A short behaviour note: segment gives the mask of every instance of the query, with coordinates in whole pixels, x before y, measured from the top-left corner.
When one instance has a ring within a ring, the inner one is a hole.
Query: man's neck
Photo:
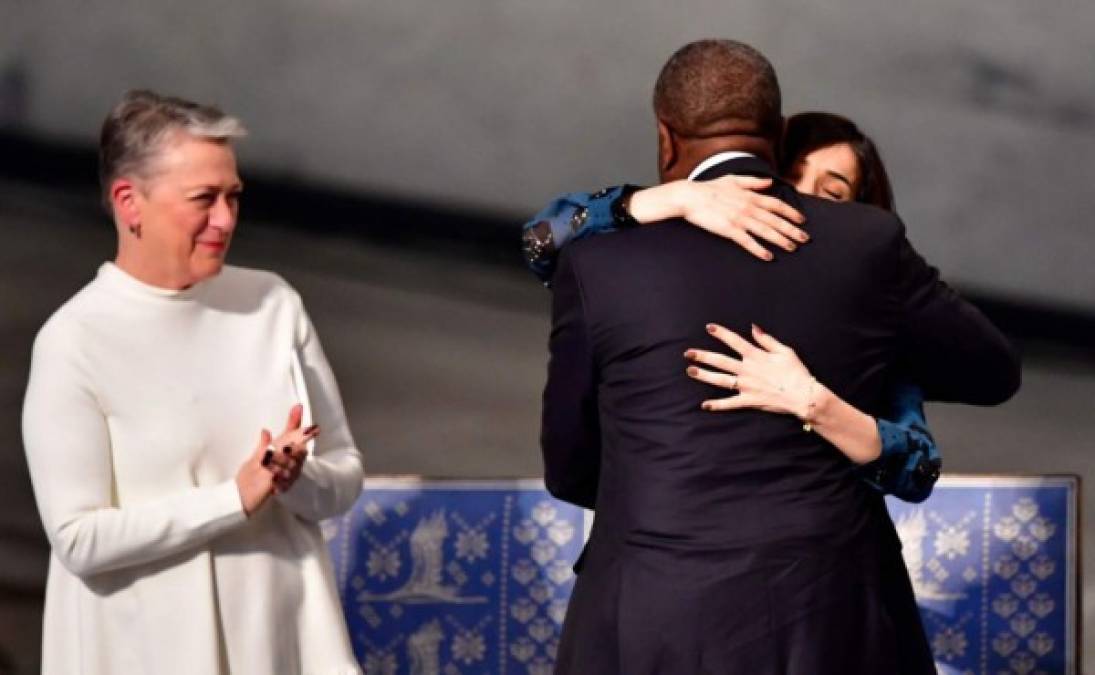
[[[727,161],[740,158],[751,157],[756,157],[753,154],[741,151],[724,151],[715,154],[702,161],[692,170],[688,176],[688,180],[694,180],[703,173],[712,167]]]
[[[759,157],[775,167],[775,154],[770,142],[756,136],[722,136],[722,137],[699,139],[681,144],[677,147],[680,154],[679,162],[661,173],[661,182],[667,182],[692,176],[700,165],[711,158],[722,153],[740,153]]]

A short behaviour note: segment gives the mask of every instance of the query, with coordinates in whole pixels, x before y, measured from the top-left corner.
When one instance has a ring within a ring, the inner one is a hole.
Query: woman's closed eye
[[[821,196],[836,201],[852,201],[852,196],[851,192],[846,183],[838,179],[831,178],[823,182],[821,188]]]

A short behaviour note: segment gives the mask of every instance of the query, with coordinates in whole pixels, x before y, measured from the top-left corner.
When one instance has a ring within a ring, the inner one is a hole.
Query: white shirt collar
[[[698,165],[695,168],[688,176],[688,180],[694,180],[705,171],[710,168],[725,161],[746,157],[755,157],[750,153],[735,151],[728,151],[718,153],[709,157]]]

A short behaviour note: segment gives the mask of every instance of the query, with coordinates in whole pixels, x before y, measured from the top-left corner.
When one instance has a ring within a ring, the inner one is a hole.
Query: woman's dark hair
[[[874,142],[867,136],[849,119],[832,113],[816,112],[803,112],[788,118],[783,139],[780,173],[788,176],[795,163],[807,154],[819,149],[842,143],[848,144],[856,156],[860,175],[854,201],[870,204],[894,212],[894,197],[886,170]]]

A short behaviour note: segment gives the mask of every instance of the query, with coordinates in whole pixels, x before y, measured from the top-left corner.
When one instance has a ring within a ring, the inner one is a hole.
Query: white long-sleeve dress
[[[38,507],[52,548],[43,629],[43,673],[49,675],[283,673],[358,674],[319,522],[350,508],[361,490],[362,461],[352,439],[334,377],[297,293],[272,273],[226,266],[220,275],[179,292],[147,286],[108,262],[93,280],[50,317],[36,339],[23,415],[24,442]],[[261,428],[281,432],[291,405],[302,401],[321,432],[297,482],[288,493],[270,499],[252,518],[245,517],[234,478],[257,444]]]

